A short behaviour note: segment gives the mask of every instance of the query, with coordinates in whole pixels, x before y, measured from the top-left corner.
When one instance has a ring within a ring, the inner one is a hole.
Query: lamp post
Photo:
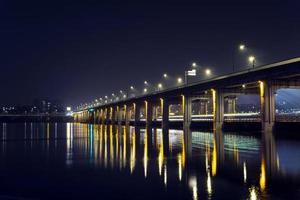
[[[248,60],[250,63],[251,65],[252,63],[252,68],[254,68],[256,59],[255,58],[255,57],[251,55],[252,56],[249,56]]]
[[[236,48],[233,48],[232,53],[232,72],[235,72],[235,58]],[[239,49],[240,52],[242,52],[246,50],[246,46],[244,44],[240,44],[238,49]]]
[[[159,83],[158,86],[158,90],[159,92],[162,88],[162,83]]]

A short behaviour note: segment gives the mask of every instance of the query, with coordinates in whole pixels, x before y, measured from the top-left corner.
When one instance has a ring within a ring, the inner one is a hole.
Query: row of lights
[[[120,91],[121,97],[112,93],[112,97],[110,100],[107,95],[103,98],[95,99],[95,102],[94,102],[90,104],[81,104],[81,105],[76,108],[78,109],[87,108],[99,105],[105,103],[113,102],[115,100],[113,99],[119,100],[123,98],[124,99],[128,98],[129,96],[128,94],[121,90]],[[256,60],[256,58],[252,55],[251,54],[248,58],[249,63],[251,63],[253,68],[254,68]],[[150,86],[149,82],[145,80],[144,83],[145,87],[146,86],[143,90],[144,95],[145,94],[148,93],[148,88],[146,88]],[[161,91],[163,89],[163,85],[162,83],[158,83],[157,85],[157,89],[156,87],[153,88],[157,91]],[[212,74],[211,69],[207,68],[204,72],[206,76],[210,76]],[[239,46],[239,50],[241,51],[245,51],[246,50],[246,46],[244,44],[240,44]],[[183,78],[179,77],[177,79],[177,84],[183,84]],[[193,68],[197,67],[198,66],[197,63],[193,62],[191,66]],[[185,82],[185,84],[187,84],[188,74],[186,70]],[[163,77],[164,79],[168,78],[168,74],[164,72]],[[134,86],[130,86],[130,90],[134,92],[135,88]],[[241,86],[244,88],[247,86],[243,85]],[[233,62],[233,66],[235,66],[234,65],[234,61]],[[234,68],[235,67],[233,67],[233,72],[234,70]],[[194,68],[192,71],[195,70]],[[197,72],[195,71],[194,71],[195,73]]]

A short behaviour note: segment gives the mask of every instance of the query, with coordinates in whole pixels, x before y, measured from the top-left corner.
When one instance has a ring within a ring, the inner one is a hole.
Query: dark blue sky
[[[1,92],[0,105],[20,103],[30,103],[35,98],[44,98],[61,99],[67,104],[75,104],[93,99],[120,90],[124,90],[131,85],[142,85],[143,80],[158,81],[162,73],[166,72],[176,75],[182,74],[184,70],[194,60],[204,67],[210,66],[215,74],[225,73],[231,71],[232,49],[242,41],[249,46],[251,53],[256,55],[258,64],[267,63],[300,55],[300,1],[275,0],[271,1],[254,0],[248,1],[175,1],[124,1],[39,1],[9,0],[0,2],[0,58],[1,73],[0,86]],[[246,66],[246,55],[237,55],[237,65]]]

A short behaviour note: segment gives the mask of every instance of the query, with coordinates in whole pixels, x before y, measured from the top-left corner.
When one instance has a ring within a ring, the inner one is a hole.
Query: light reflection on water
[[[68,181],[67,173],[75,170],[75,175],[88,180],[98,176],[98,184],[91,181],[86,184],[90,186],[110,184],[109,190],[101,191],[112,198],[123,199],[114,193],[126,194],[128,198],[139,199],[141,194],[137,191],[129,192],[131,181],[137,182],[135,189],[146,192],[153,191],[150,195],[145,193],[144,199],[152,197],[161,198],[170,197],[174,198],[203,199],[227,198],[234,199],[298,198],[300,185],[300,160],[298,156],[300,151],[300,141],[280,140],[276,141],[272,133],[265,133],[260,136],[232,133],[173,130],[163,130],[159,128],[145,128],[105,125],[98,125],[73,123],[61,124],[54,123],[38,124],[33,123],[17,124],[10,124],[2,123],[1,128],[1,157],[0,169],[7,174],[8,180],[11,176],[19,181],[28,181],[29,177],[25,180],[21,180],[23,175],[20,171],[16,172],[19,166],[24,166],[24,170],[31,171],[31,166],[37,162],[41,162],[33,167],[39,170],[46,168],[50,177],[42,182],[53,183],[54,176],[62,182],[55,182],[56,186],[64,188],[66,183],[72,185],[77,182]],[[111,174],[103,181],[100,176],[91,172],[87,175],[81,172],[94,168],[98,173]],[[28,190],[20,190],[19,195],[27,197],[37,197]],[[76,199],[85,191],[86,187],[80,190],[72,189]],[[118,176],[117,182],[113,182],[106,180],[111,176]],[[66,166],[66,172],[55,174]],[[191,144],[187,140],[187,134],[191,134]],[[97,197],[99,193],[90,193],[92,197]],[[40,194],[39,198],[49,198]],[[0,190],[1,195],[8,194]],[[42,190],[51,189],[46,186]],[[58,197],[53,194],[48,197]],[[33,172],[32,177],[38,176]],[[6,182],[0,182],[2,186]],[[125,192],[122,188],[128,188]],[[67,195],[63,193],[59,195]]]

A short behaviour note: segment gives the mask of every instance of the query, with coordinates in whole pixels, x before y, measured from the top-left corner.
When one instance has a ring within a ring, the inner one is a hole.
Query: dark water
[[[180,130],[145,129],[141,128],[76,124],[40,124],[28,123],[26,124],[0,124],[0,199],[300,199],[300,140],[294,139],[280,139],[269,133],[259,134],[247,134],[192,131],[192,139],[184,138],[184,132]]]

